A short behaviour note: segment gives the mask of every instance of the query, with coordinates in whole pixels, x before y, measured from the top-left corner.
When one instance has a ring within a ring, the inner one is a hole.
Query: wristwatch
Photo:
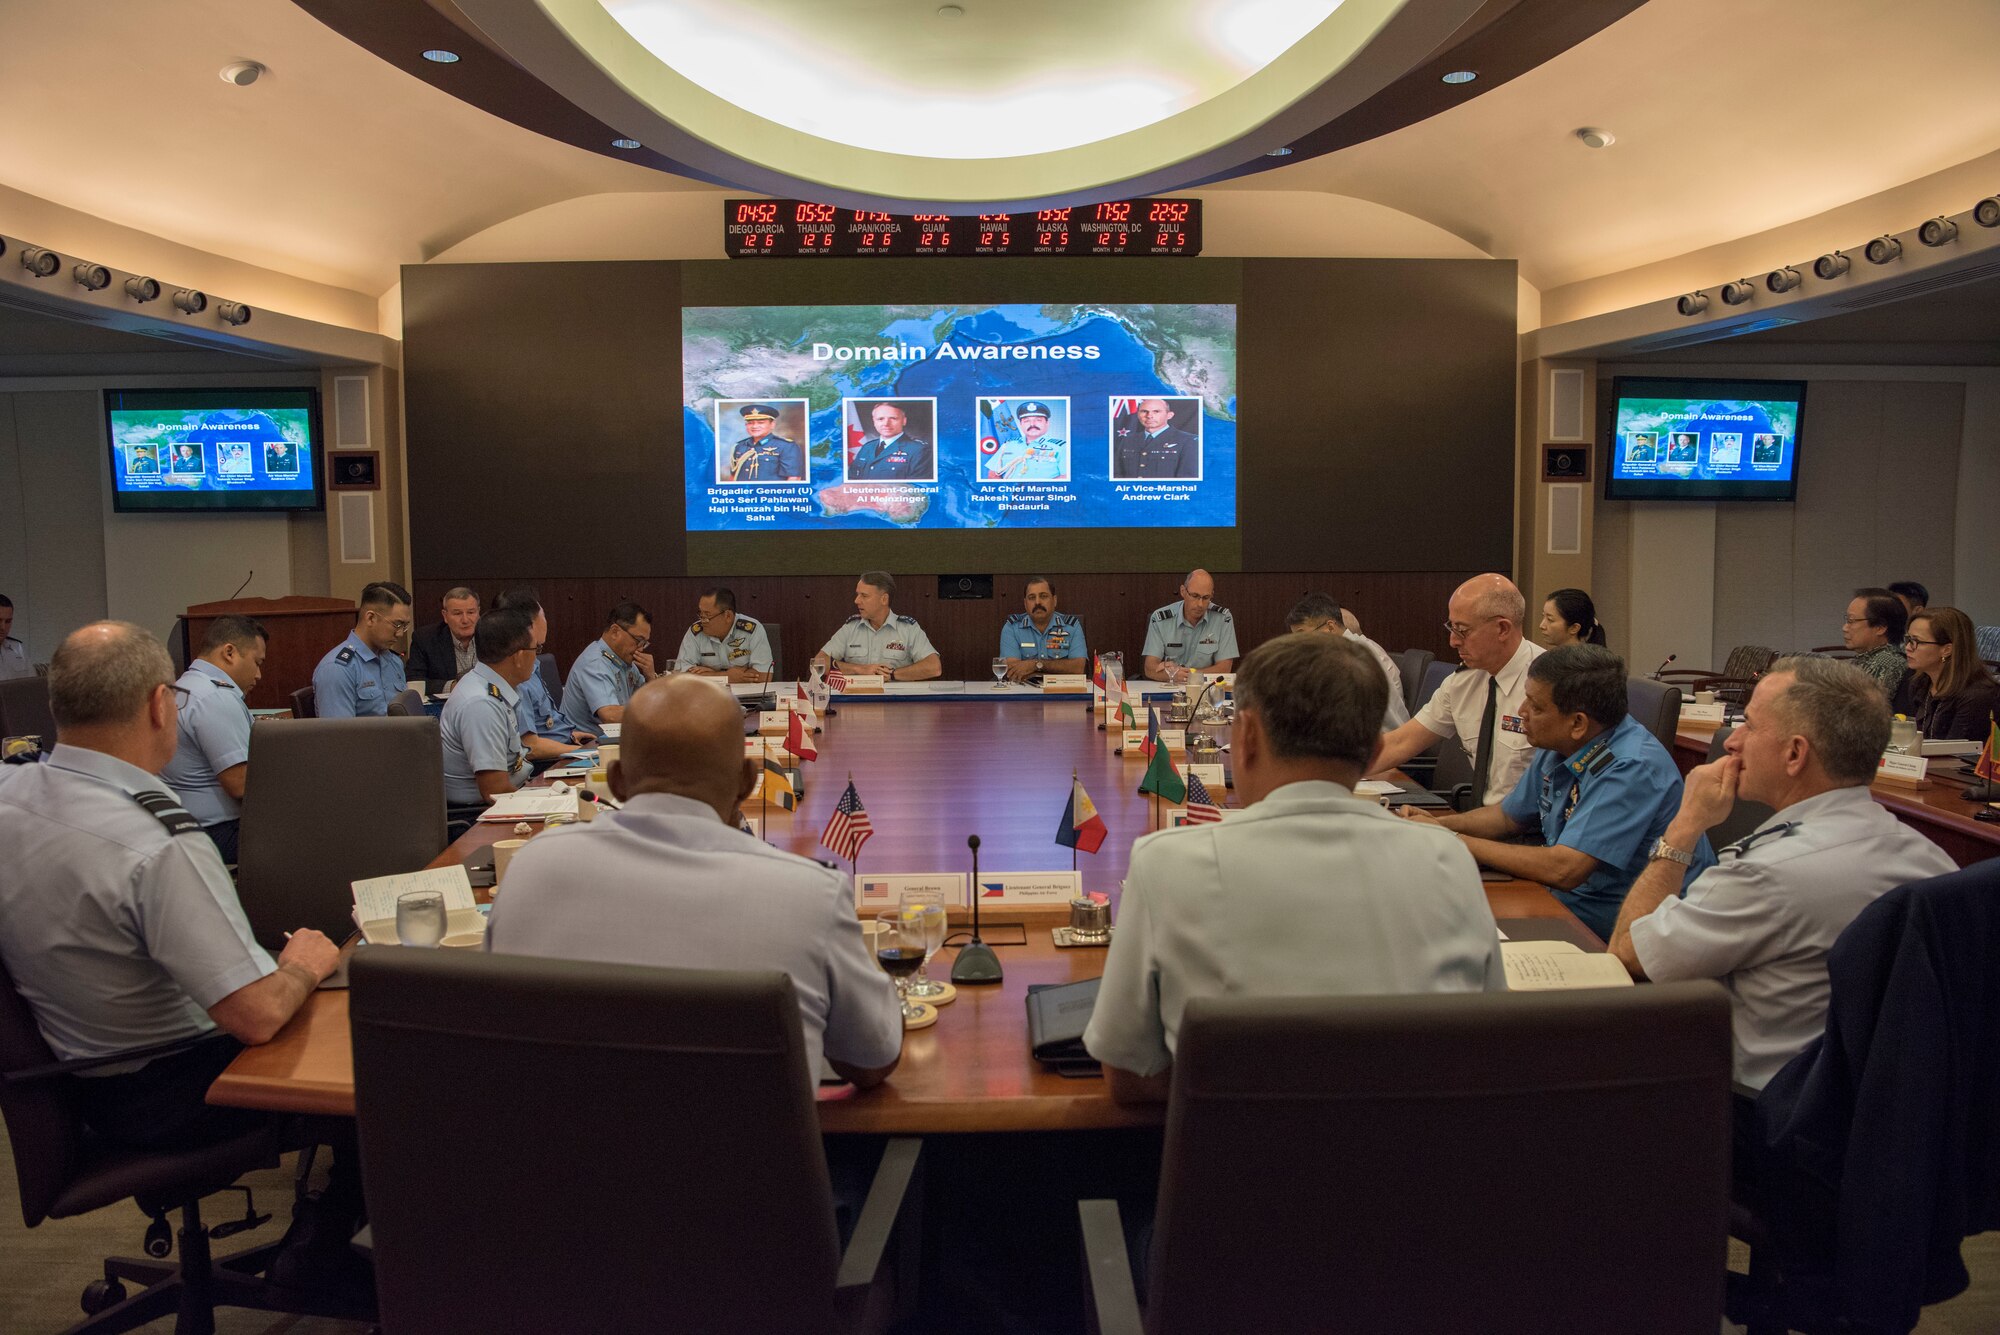
[[[1657,840],[1650,853],[1650,859],[1655,860],[1665,859],[1689,868],[1693,867],[1695,861],[1691,852],[1671,846],[1662,838]]]

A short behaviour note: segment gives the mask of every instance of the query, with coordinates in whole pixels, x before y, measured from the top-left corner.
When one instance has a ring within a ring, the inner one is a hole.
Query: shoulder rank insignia
[[[689,626],[688,634],[699,634],[701,631],[702,622],[698,619]]]
[[[490,698],[504,701],[505,698],[503,692],[496,685],[489,683],[487,687],[487,693]]]
[[[347,664],[353,661],[355,656],[354,652],[351,646],[341,648],[336,655],[335,662],[342,664]]]
[[[1798,830],[1798,822],[1783,822],[1776,825],[1761,829],[1725,847],[1721,852],[1726,853],[1734,853],[1740,858],[1758,844],[1772,838],[1787,838]]]
[[[1233,619],[1229,610],[1219,605],[1214,605],[1211,610],[1219,614],[1224,622],[1231,622]]]
[[[178,800],[163,791],[145,791],[132,795],[135,801],[157,819],[170,835],[177,836],[190,833],[198,833],[201,829],[199,821],[182,807]]]
[[[1160,621],[1166,621],[1171,619],[1174,614],[1176,605],[1169,605],[1156,612],[1153,619]]]
[[[914,617],[906,615],[899,614],[896,619],[899,624],[909,625],[913,626],[917,624]]]
[[[739,615],[736,619],[737,627],[747,633],[753,632],[758,628],[757,623],[750,619]]]

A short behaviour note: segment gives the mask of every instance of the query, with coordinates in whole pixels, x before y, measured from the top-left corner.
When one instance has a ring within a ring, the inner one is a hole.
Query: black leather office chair
[[[562,696],[562,681],[559,667],[555,654],[547,652],[537,655],[536,670],[552,699],[559,704]]]
[[[36,676],[0,681],[0,737],[39,736],[43,752],[52,751],[57,743],[56,727],[50,707],[48,682],[46,676]]]
[[[422,869],[447,844],[441,744],[437,719],[426,717],[286,721],[252,729],[249,765],[258,779],[245,790],[239,850],[238,893],[256,938],[269,949],[282,949],[285,932],[311,926],[338,940],[353,932],[351,881]]]
[[[1471,1331],[1505,1335],[1566,1331],[1677,1335],[1717,1329],[1722,1308],[1728,1204],[1731,1042],[1728,994],[1707,981],[1570,992],[1316,998],[1201,998],[1187,1006],[1174,1064],[1145,1313],[1137,1311],[1116,1201],[1081,1202],[1086,1269],[1099,1331],[1110,1334]]]
[[[884,1328],[894,1303],[884,1263],[921,1142],[891,1141],[844,1256],[841,1252],[795,994],[786,975],[659,969],[475,952],[366,950],[350,966],[356,1105],[381,1312],[386,1330],[442,1335],[488,1335],[496,1331],[825,1331]],[[523,1216],[522,1201],[560,1209],[560,1220]],[[444,1129],[477,1126],[476,1143],[455,1144]]]
[[[1412,714],[1423,707],[1444,681],[1460,669],[1460,665],[1435,659],[1423,670],[1420,684],[1412,706]]]
[[[316,689],[310,685],[291,692],[293,719],[316,719]]]
[[[406,688],[391,699],[386,708],[386,715],[392,717],[416,717],[424,715],[426,711],[422,697],[415,688]]]
[[[1419,649],[1408,649],[1392,656],[1399,669],[1404,705],[1413,716],[1419,706],[1418,697],[1423,693],[1426,676],[1436,656],[1430,651]]]
[[[1683,695],[1679,686],[1639,677],[1627,677],[1628,710],[1671,753],[1675,744]]]
[[[1749,835],[1774,814],[1774,809],[1764,804],[1752,801],[1739,795],[1729,815],[1707,833],[1712,847],[1717,852]],[[1726,726],[1716,729],[1712,737],[1705,761],[1713,762],[1723,757],[1725,744],[1733,728]]]
[[[1720,673],[1691,669],[1669,669],[1655,674],[1657,679],[1681,686],[1684,692],[1713,689],[1720,700],[1739,707],[1747,702],[1757,680],[1770,666],[1777,656],[1775,650],[1762,645],[1738,645],[1730,652]]]
[[[783,672],[782,641],[780,624],[766,621],[762,624],[766,634],[772,658],[771,679],[773,683],[785,679]]]
[[[1459,738],[1444,738],[1435,749],[1436,763],[1426,786],[1446,799],[1455,810],[1460,812],[1472,810],[1484,804],[1484,793],[1477,789],[1473,781],[1473,758],[1467,755]]]

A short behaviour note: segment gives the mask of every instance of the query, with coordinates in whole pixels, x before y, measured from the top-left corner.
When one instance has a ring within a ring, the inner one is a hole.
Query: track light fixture
[[[183,314],[194,315],[204,311],[207,304],[207,298],[201,291],[190,289],[177,289],[171,299],[174,307]]]
[[[250,322],[253,313],[251,308],[244,304],[232,301],[223,301],[218,303],[217,314],[222,321],[233,326],[241,326]]]
[[[1902,242],[1892,235],[1885,235],[1867,243],[1864,251],[1865,257],[1871,264],[1884,265],[1899,259],[1902,254]]]
[[[1820,257],[1814,262],[1813,269],[1816,276],[1822,280],[1832,280],[1848,273],[1851,266],[1851,260],[1844,252],[1836,250]]]
[[[1709,305],[1709,297],[1704,291],[1697,291],[1678,298],[1677,305],[1678,313],[1685,317],[1696,316],[1706,311]]]
[[[141,276],[134,276],[126,280],[124,287],[126,294],[136,302],[143,303],[152,301],[160,295],[160,284],[153,278]]]
[[[1765,280],[1767,289],[1774,294],[1780,294],[1800,287],[1803,281],[1802,276],[1796,267],[1786,266],[1769,272]]]
[[[47,278],[58,272],[61,267],[61,257],[52,251],[38,247],[28,247],[21,252],[21,266],[36,278]]]
[[[1972,210],[1974,221],[1980,226],[1986,228],[2000,227],[2000,195],[1981,199]]]
[[[104,265],[86,262],[80,262],[73,267],[73,277],[77,284],[90,291],[100,291],[109,286],[111,276],[109,271]]]
[[[1755,288],[1753,280],[1746,278],[1725,284],[1720,290],[1720,297],[1726,305],[1735,306],[1745,304],[1753,299]]]
[[[1918,229],[1918,240],[1927,247],[1940,247],[1956,239],[1958,232],[1958,225],[1948,218],[1941,216],[1922,223]]]

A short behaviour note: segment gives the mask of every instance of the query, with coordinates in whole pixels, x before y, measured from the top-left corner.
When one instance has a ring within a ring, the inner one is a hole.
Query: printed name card
[[[1148,731],[1146,727],[1123,729],[1120,750],[1129,756],[1139,754]],[[1163,729],[1158,732],[1159,742],[1171,752],[1185,752],[1185,729]]]
[[[746,737],[744,742],[745,758],[761,762],[766,756],[767,741],[761,737]]]
[[[905,891],[941,891],[947,907],[965,907],[967,902],[967,874],[962,872],[936,872],[917,874],[862,874],[855,879],[854,890],[856,911],[870,916],[880,910],[897,908]]]
[[[1080,874],[1072,871],[982,873],[976,888],[982,910],[998,907],[1065,906],[1080,893]]]
[[[843,694],[883,693],[887,678],[880,675],[859,675],[848,677]]]
[[[1726,706],[1720,702],[1706,705],[1689,702],[1682,705],[1679,718],[1682,723],[1710,724],[1720,726],[1725,720]]]
[[[1914,786],[1924,783],[1927,775],[1928,759],[1920,755],[1885,752],[1878,763],[1877,779]]]
[[[1042,691],[1046,694],[1082,694],[1091,690],[1091,682],[1087,676],[1079,674],[1071,675],[1056,674],[1043,676]]]
[[[789,716],[784,710],[759,710],[758,725],[759,733],[765,735],[784,735],[789,727]]]
[[[1225,769],[1222,764],[1191,764],[1185,768],[1188,775],[1200,778],[1202,782],[1220,802],[1220,796],[1226,788]]]

